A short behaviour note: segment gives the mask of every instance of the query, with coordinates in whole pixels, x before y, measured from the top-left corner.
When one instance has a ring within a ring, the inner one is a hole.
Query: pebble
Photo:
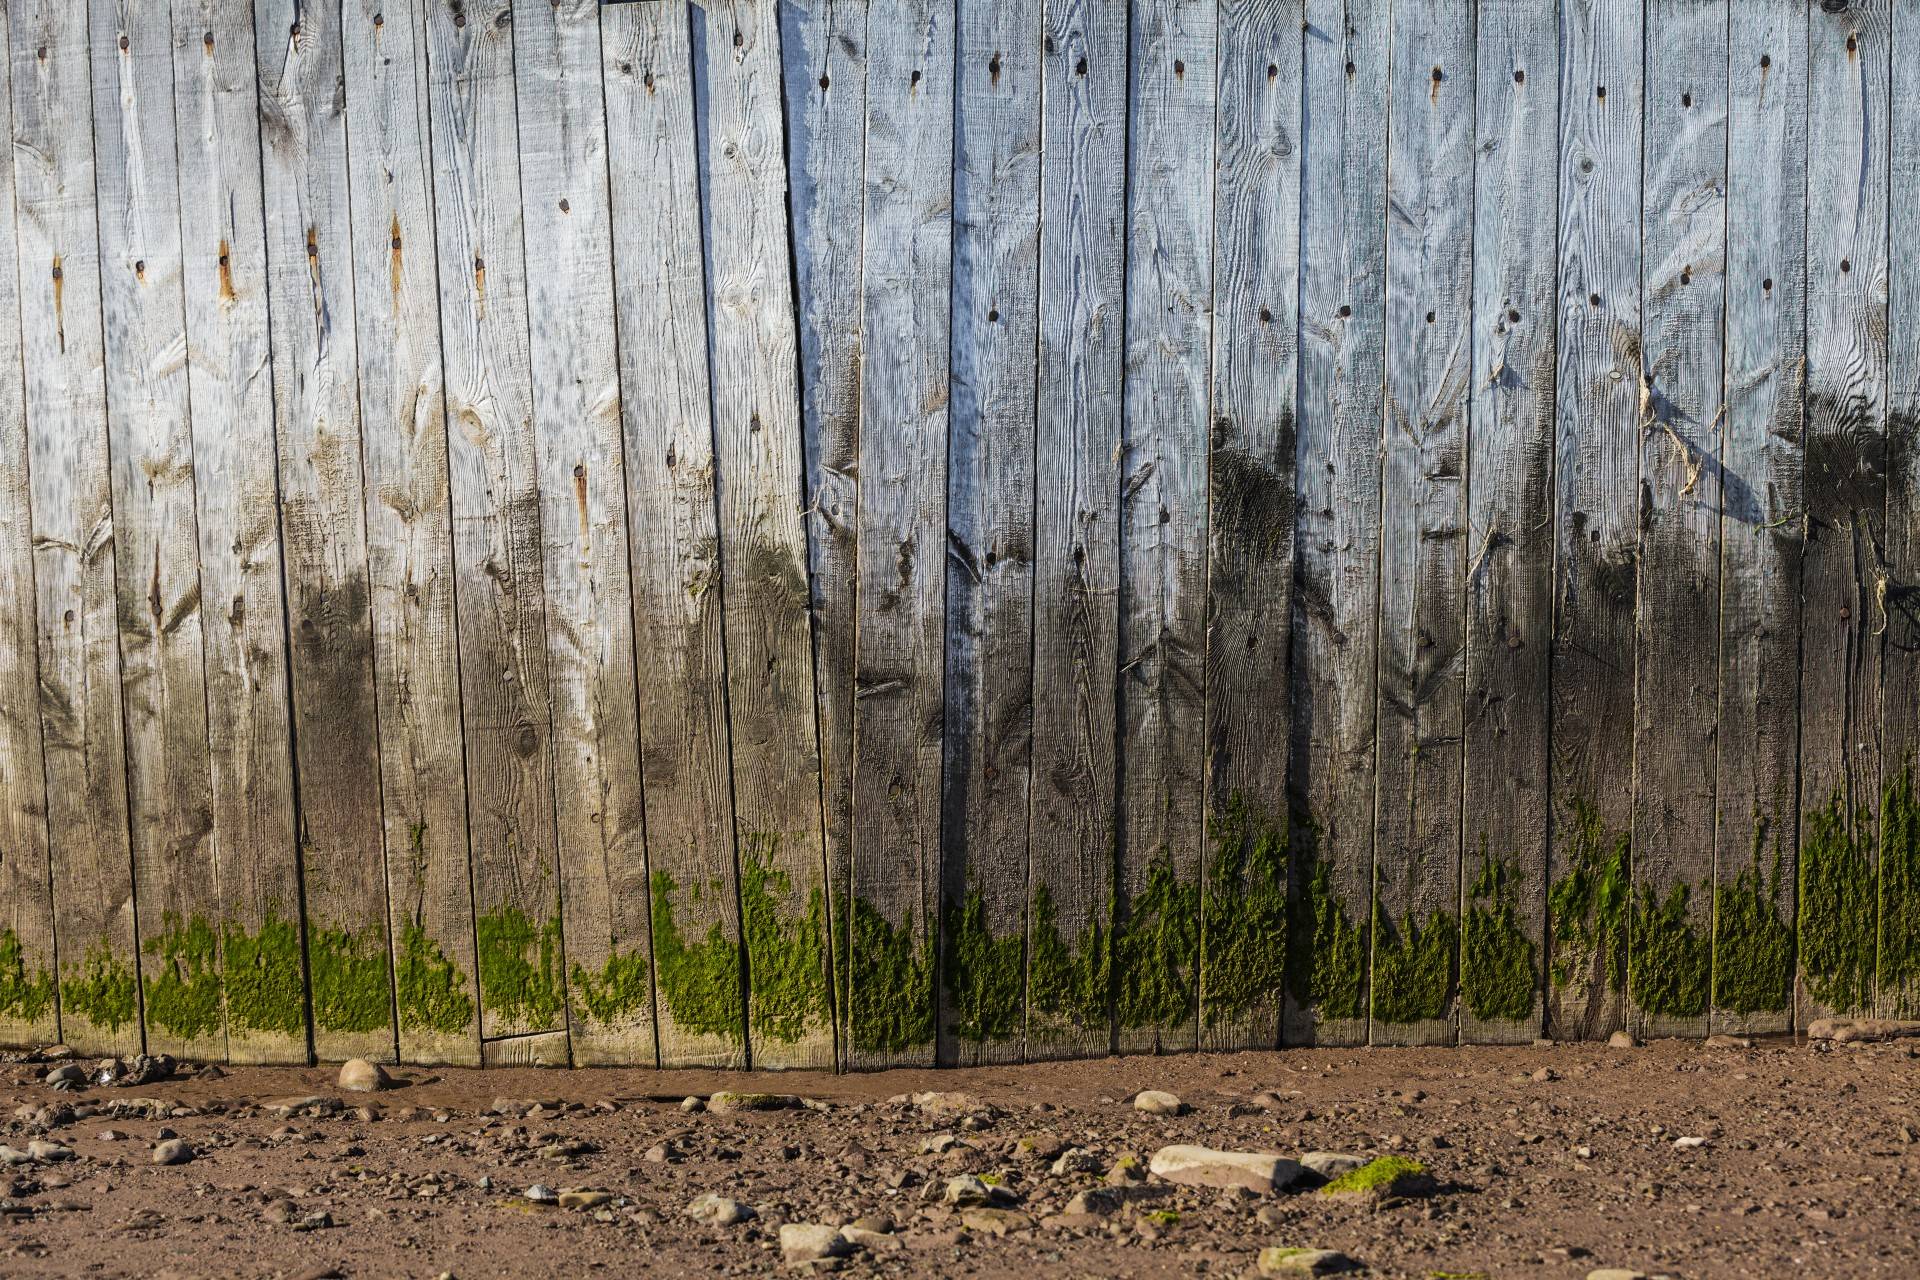
[[[1084,1148],[1074,1147],[1062,1152],[1049,1168],[1053,1176],[1098,1173],[1100,1165],[1098,1157],[1091,1151]]]
[[[851,1251],[851,1246],[836,1227],[827,1224],[809,1223],[790,1223],[780,1226],[779,1237],[782,1258],[790,1265],[813,1262],[821,1259],[844,1257]]]
[[[1647,1280],[1646,1274],[1636,1270],[1621,1268],[1599,1268],[1589,1272],[1585,1280]]]
[[[1258,1257],[1258,1270],[1263,1275],[1293,1276],[1334,1274],[1356,1269],[1359,1264],[1349,1256],[1335,1251],[1307,1248],[1268,1247],[1262,1249]]]
[[[558,1197],[559,1206],[563,1209],[574,1210],[593,1210],[609,1204],[616,1198],[612,1193],[601,1190],[586,1190],[582,1189],[563,1192]]]
[[[735,1200],[709,1192],[697,1198],[688,1204],[684,1210],[685,1216],[719,1226],[732,1226],[749,1220],[757,1216],[753,1209]]]
[[[944,1199],[948,1204],[963,1208],[1007,1205],[1015,1202],[1015,1197],[1007,1188],[989,1183],[974,1174],[963,1174],[948,1180],[944,1190]]]
[[[1137,1094],[1132,1102],[1135,1110],[1151,1115],[1162,1116],[1173,1116],[1182,1114],[1186,1108],[1180,1099],[1172,1093],[1156,1090],[1145,1090]]]
[[[33,1159],[42,1163],[53,1163],[73,1160],[75,1156],[73,1149],[54,1142],[43,1140],[34,1140],[27,1146],[27,1154]]]
[[[715,1114],[751,1111],[769,1111],[801,1108],[803,1104],[800,1098],[794,1095],[765,1093],[739,1093],[728,1091],[714,1093],[707,1101],[707,1109]]]
[[[44,1077],[44,1083],[55,1086],[63,1084],[77,1085],[87,1083],[88,1077],[87,1070],[76,1063],[66,1062],[51,1069]]]
[[[1119,1211],[1125,1203],[1125,1197],[1119,1189],[1102,1187],[1086,1189],[1077,1193],[1069,1200],[1065,1211],[1069,1214],[1081,1214],[1105,1217]]]
[[[1672,1145],[1677,1149],[1687,1150],[1703,1148],[1707,1145],[1708,1140],[1704,1137],[1692,1136],[1682,1136],[1676,1138]]]
[[[682,1112],[692,1114],[704,1111],[707,1105],[704,1100],[696,1096],[688,1096],[683,1099],[680,1105]]]
[[[1119,1156],[1106,1174],[1106,1182],[1113,1186],[1128,1186],[1137,1184],[1145,1181],[1146,1172],[1142,1167],[1137,1156],[1129,1153]]]
[[[1225,1188],[1243,1187],[1257,1193],[1271,1193],[1291,1185],[1301,1178],[1304,1167],[1295,1161],[1270,1153],[1221,1151],[1195,1145],[1182,1144],[1162,1148],[1152,1156],[1149,1167],[1155,1176],[1180,1185]]]
[[[392,1081],[387,1072],[379,1065],[363,1058],[353,1058],[341,1065],[336,1084],[340,1089],[352,1092],[376,1092],[391,1087]]]
[[[1034,1224],[1030,1216],[1019,1211],[1001,1208],[983,1207],[963,1210],[961,1217],[962,1224],[970,1230],[997,1237],[1004,1236],[1015,1231],[1031,1229]]]
[[[1754,1042],[1750,1037],[1725,1034],[1716,1034],[1708,1037],[1704,1043],[1706,1048],[1713,1049],[1732,1049],[1745,1050],[1753,1048]]]
[[[1625,1030],[1619,1030],[1612,1033],[1608,1041],[1609,1047],[1615,1049],[1631,1049],[1637,1047],[1638,1042],[1632,1034]]]
[[[195,1159],[196,1152],[185,1140],[174,1138],[160,1143],[154,1147],[151,1156],[151,1163],[161,1166],[182,1165]]]
[[[1354,1170],[1364,1167],[1368,1162],[1366,1157],[1345,1153],[1314,1151],[1300,1157],[1299,1163],[1307,1170],[1325,1180],[1330,1181]]]
[[[523,1198],[531,1203],[540,1204],[558,1204],[559,1196],[554,1191],[543,1184],[536,1183],[528,1187],[523,1193]]]
[[[0,1164],[19,1166],[34,1163],[33,1157],[26,1152],[4,1145],[0,1145]]]

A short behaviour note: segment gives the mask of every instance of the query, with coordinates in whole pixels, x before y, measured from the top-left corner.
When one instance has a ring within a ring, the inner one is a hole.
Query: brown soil
[[[958,1276],[1246,1276],[1268,1244],[1340,1249],[1380,1277],[1581,1277],[1602,1265],[1698,1279],[1776,1274],[1912,1277],[1920,1263],[1920,1206],[1913,1197],[1920,1074],[1910,1042],[1822,1049],[1777,1041],[1741,1050],[1670,1041],[1630,1050],[1589,1045],[1473,1050],[1305,1050],[861,1075],[399,1070],[392,1092],[340,1095],[330,1069],[237,1069],[141,1087],[57,1092],[38,1082],[46,1066],[8,1068],[16,1107],[72,1106],[81,1114],[51,1127],[15,1116],[1,1141],[22,1151],[37,1136],[72,1145],[75,1161],[1,1168],[0,1275],[346,1276],[765,1275],[781,1271],[778,1224],[891,1216],[900,1246],[853,1256],[842,1274]],[[1376,1206],[1303,1191],[1270,1196],[1154,1186],[1108,1218],[1059,1218],[1073,1192],[1105,1181],[1102,1173],[1055,1175],[1033,1147],[1083,1146],[1110,1163],[1178,1141],[1294,1155],[1310,1150],[1409,1155],[1428,1164],[1440,1187],[1433,1195]],[[937,1197],[952,1175],[997,1172],[1034,1223],[1002,1237],[967,1227]],[[727,1089],[792,1091],[815,1106],[759,1113],[684,1113],[680,1098]],[[683,1207],[708,1191],[757,1207],[757,1220],[726,1228],[689,1221]],[[531,1205],[519,1195],[533,1184],[614,1192],[611,1204],[586,1211]],[[1151,1118],[1124,1103],[1143,1087],[1175,1092],[1192,1108],[1181,1117]],[[980,1104],[942,1114],[891,1098],[918,1090],[965,1091]],[[156,1168],[148,1155],[169,1128],[198,1150],[192,1163]],[[341,1098],[341,1110],[280,1112],[274,1105],[301,1094]],[[133,1096],[172,1103],[165,1120],[107,1110]],[[959,1140],[943,1154],[922,1154],[923,1142],[943,1132]]]

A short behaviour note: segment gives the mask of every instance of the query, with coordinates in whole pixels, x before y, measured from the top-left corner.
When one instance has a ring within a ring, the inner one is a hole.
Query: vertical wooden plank
[[[10,45],[16,226],[28,449],[39,681],[48,825],[53,839],[52,892],[58,941],[61,1031],[81,1054],[132,1052],[142,1048],[134,893],[129,845],[106,402],[93,142],[91,116],[87,10],[62,0],[30,0],[13,11]]]
[[[260,129],[252,9],[248,0],[192,0],[173,5],[173,65],[188,391],[196,487],[213,833],[220,858],[221,934],[228,1056],[233,1062],[304,1063],[308,1053],[306,994],[289,722],[286,619],[279,534],[260,148],[233,141],[254,138]]]
[[[1287,864],[1288,666],[1293,568],[1295,426],[1298,338],[1302,11],[1300,3],[1230,0],[1220,11],[1214,248],[1213,406],[1209,445],[1208,605],[1206,639],[1206,825],[1208,844],[1201,928],[1201,1040],[1209,1049],[1272,1048],[1278,1044],[1283,983]]]
[[[477,1065],[480,1057],[475,1000],[472,909],[446,429],[432,216],[433,184],[422,29],[416,9],[375,0],[353,0],[341,10],[354,253],[354,271],[374,655],[400,1056],[404,1061]]]
[[[948,485],[947,646],[940,1059],[944,1064],[1018,1061],[1024,1053],[1029,775],[1031,758],[1034,464],[1040,159],[1040,0],[981,3],[959,5],[955,135],[952,396]]]
[[[1476,63],[1478,121],[1474,194],[1471,425],[1469,436],[1462,809],[1464,813],[1460,1036],[1463,1042],[1526,1043],[1541,1034],[1547,886],[1549,663],[1551,647],[1552,497],[1556,356],[1556,206],[1559,90],[1558,12],[1533,0],[1490,0],[1480,6]]]
[[[826,928],[826,876],[820,814],[820,763],[808,604],[804,482],[781,86],[781,45],[777,0],[733,0],[695,9],[696,83],[705,106],[700,137],[705,182],[714,378],[713,432],[717,463],[737,853],[749,992],[749,1033],[756,1067],[830,1067],[834,1060]]]
[[[1119,870],[1116,936],[1116,1043],[1121,1052],[1193,1049],[1197,1043],[1204,788],[1206,569],[1212,301],[1213,156],[1217,11],[1211,0],[1149,0],[1133,8],[1129,97],[1124,454],[1121,516]]]
[[[1883,559],[1887,504],[1887,325],[1890,104],[1890,5],[1888,0],[1860,0],[1836,12],[1810,10],[1807,151],[1807,361],[1804,496],[1807,524],[1802,593],[1801,731],[1797,1021],[1870,1010],[1874,1001],[1879,789],[1882,781],[1882,717],[1887,577]]]
[[[21,263],[13,254],[0,254],[0,1041],[16,1044],[54,1041],[59,1038],[44,762],[41,743],[27,429],[19,328]],[[7,154],[0,156],[0,209],[11,215],[16,208],[12,138],[12,53],[0,65],[0,103],[6,111]],[[0,10],[0,48],[10,49],[11,16]],[[15,229],[9,215],[0,224]]]
[[[1385,420],[1383,425],[1375,863],[1372,927],[1371,1039],[1375,1043],[1451,1043],[1456,1033],[1455,967],[1458,948],[1462,829],[1467,421],[1470,382],[1475,112],[1474,13],[1462,0],[1402,0],[1394,6],[1389,111]]]
[[[647,864],[643,823],[619,381],[615,345],[608,178],[598,0],[519,0],[512,8],[538,482],[542,501],[561,893],[574,962],[590,975],[645,928]],[[692,1025],[674,1038],[661,1026],[662,1062],[728,1064],[741,1061],[739,1036]],[[724,893],[721,914],[728,935],[737,937],[733,894]],[[543,962],[555,917],[528,913],[541,929]],[[522,864],[523,887],[551,871]],[[550,892],[541,893],[543,913],[555,905]]]
[[[1920,483],[1920,267],[1910,251],[1919,230],[1911,196],[1920,186],[1920,7],[1911,0],[1897,0],[1892,16],[1890,191],[1907,194],[1890,209],[1889,246],[1903,251],[1889,254],[1888,381],[1889,390],[1887,534],[1882,571],[1887,580],[1884,610],[1883,778],[1876,1007],[1885,1017],[1912,1018],[1920,1008],[1920,808],[1914,800],[1915,751],[1920,747]]]
[[[322,1060],[359,1056],[389,1061],[396,1054],[383,843],[363,490],[345,120],[339,93],[343,73],[339,9],[282,0],[255,0],[255,19],[268,254],[268,290],[284,560],[290,614],[294,729],[314,1045]]]
[[[828,994],[834,1010],[836,1051],[844,1062],[847,1052],[845,983],[850,964],[852,768],[858,442],[861,401],[861,345],[867,0],[780,0],[793,257],[807,505],[806,522],[821,781],[823,837],[828,880],[829,951],[835,970]]]
[[[863,365],[858,443],[857,602],[852,806],[855,817],[850,908],[849,1063],[862,1068],[932,1062],[934,1043],[942,732],[952,188],[954,0],[876,0],[869,13],[862,343],[874,356]]]
[[[529,354],[511,26],[503,1],[482,9],[435,2],[425,11],[426,59],[440,316],[466,771],[470,870],[474,915],[488,923],[474,958],[482,1039],[546,1033],[562,1013],[554,883],[556,854],[544,575]],[[617,1061],[646,1059],[653,1047],[649,1014],[638,1018],[640,1053]]]
[[[1296,582],[1293,609],[1292,870],[1284,1037],[1288,1043],[1351,1044],[1367,1040],[1375,754],[1376,607],[1379,590],[1380,445],[1382,424],[1389,6],[1308,0],[1305,40],[1302,220],[1303,257],[1298,418]]]
[[[1807,7],[1801,0],[1772,0],[1744,8],[1729,28],[1725,420],[1721,489],[1720,694],[1717,732],[1713,1032],[1778,1032],[1790,1029],[1796,856],[1801,558],[1804,529],[1801,476],[1806,309]]]
[[[1684,0],[1651,0],[1646,15],[1647,63],[1642,241],[1644,385],[1640,414],[1639,544],[1637,553],[1632,900],[1629,1017],[1636,1034],[1705,1036],[1711,995],[1715,795],[1714,743],[1718,709],[1718,655],[1701,638],[1718,632],[1725,294],[1728,12]]]
[[[143,1005],[148,1048],[199,1059],[224,1059],[226,1029],[221,979],[219,859],[213,836],[195,513],[195,476],[189,417],[170,30],[165,4],[147,0],[90,0],[93,114],[108,426],[132,853],[141,912]]]
[[[1561,25],[1560,222],[1554,665],[1552,675],[1551,986],[1549,1033],[1565,1039],[1603,1038],[1624,1025],[1629,901],[1637,502],[1641,402],[1640,231],[1643,14],[1641,0],[1564,0]]]
[[[1041,215],[1035,479],[1033,730],[1029,839],[1029,931],[1027,1057],[1032,1060],[1102,1055],[1111,1048],[1112,936],[1117,863],[1116,785],[1120,475],[1121,471],[1128,47],[1128,15],[1125,0],[1047,0],[1043,14]]]

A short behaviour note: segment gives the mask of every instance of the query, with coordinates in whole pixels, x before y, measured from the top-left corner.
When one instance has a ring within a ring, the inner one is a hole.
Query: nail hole
[[[1352,312],[1350,305],[1344,304],[1340,306],[1338,313],[1340,317],[1347,318],[1351,316]]]
[[[1591,306],[1600,306],[1602,302],[1601,295],[1592,292],[1589,296],[1589,302]]]
[[[1525,71],[1522,69],[1516,69],[1513,73],[1514,82],[1518,84],[1524,84],[1525,80]]]
[[[1685,93],[1682,97],[1682,104],[1684,108],[1691,108],[1693,104],[1693,99],[1691,93]]]
[[[1763,291],[1771,291],[1774,283],[1770,277],[1763,279],[1762,283]]]
[[[1605,86],[1598,86],[1596,89],[1596,95],[1598,99],[1604,100],[1606,96],[1606,91]]]
[[[1771,60],[1770,55],[1764,54],[1760,57],[1759,64],[1762,70],[1770,68],[1771,64]]]
[[[1851,271],[1851,266],[1850,259],[1843,258],[1840,264],[1840,268],[1843,273],[1847,273]]]

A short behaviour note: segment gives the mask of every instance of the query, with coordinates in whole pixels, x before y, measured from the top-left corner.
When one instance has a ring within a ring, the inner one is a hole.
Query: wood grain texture
[[[943,702],[952,179],[954,0],[880,0],[870,10],[862,300],[863,364],[858,445],[857,624],[853,729],[853,844],[848,992],[851,1065],[862,1068],[931,1063],[934,1051]]]
[[[1633,832],[1634,933],[1629,969],[1629,1021],[1639,1035],[1705,1035],[1711,996],[1718,657],[1703,638],[1718,634],[1725,296],[1728,77],[1728,12],[1682,0],[1650,0],[1646,14],[1647,62],[1642,240],[1644,394],[1640,425],[1639,545],[1637,553]]]
[[[134,1052],[142,1048],[137,947],[116,610],[116,552],[112,513],[94,155],[91,121],[88,12],[63,0],[14,5],[10,33],[16,237],[26,410],[41,722],[48,828],[55,833],[51,863],[63,1038],[82,1054]]]
[[[187,376],[194,471],[204,481],[195,485],[213,835],[219,858],[222,942],[226,951],[227,1055],[234,1062],[305,1063],[308,1052],[308,1020],[290,734],[286,618],[278,517],[262,178],[259,148],[230,145],[260,128],[252,7],[248,0],[194,0],[173,5],[172,45]],[[236,944],[271,944],[236,958]]]
[[[1288,993],[1282,1036],[1288,1044],[1354,1044],[1367,1040],[1373,837],[1381,437],[1383,405],[1388,39],[1388,9],[1336,0],[1309,0],[1306,11],[1303,135],[1302,244],[1320,247],[1302,262],[1298,409],[1296,570],[1292,646],[1292,868]]]
[[[1562,12],[1561,57],[1559,310],[1552,750],[1549,1034],[1566,1039],[1604,1038],[1624,1025],[1629,842],[1631,829],[1636,552],[1642,377],[1640,286],[1643,13],[1640,0],[1569,0]]]
[[[561,881],[570,962],[591,973],[647,928],[646,875],[620,397],[614,330],[613,270],[598,4],[593,0],[517,0],[513,10],[533,398],[544,549]],[[664,1017],[658,1033],[662,1062],[740,1062],[739,1037],[703,1028],[674,1029]],[[523,895],[550,871],[522,863]],[[555,900],[543,889],[541,910],[551,910]]]
[[[749,1039],[755,1066],[827,1068],[834,1062],[826,928],[826,870],[820,814],[820,761],[810,623],[802,441],[782,96],[782,55],[777,0],[718,0],[694,11],[701,172],[704,182],[713,378],[713,448],[716,456],[737,852],[747,965]]]
[[[1293,569],[1295,422],[1299,264],[1302,8],[1295,0],[1237,0],[1220,9],[1213,261],[1212,419],[1209,438],[1208,593],[1206,640],[1206,882],[1201,924],[1200,1041],[1210,1049],[1271,1048],[1279,1043],[1283,974],[1286,879],[1288,667]]]
[[[1810,8],[1807,144],[1807,351],[1803,492],[1807,526],[1802,575],[1799,902],[1797,920],[1797,1026],[1829,1014],[1867,1011],[1874,1003],[1876,910],[1882,774],[1886,567],[1888,348],[1887,342],[1891,17],[1889,0],[1862,0],[1837,13]]]
[[[1033,729],[1029,841],[1029,947],[1027,1057],[1032,1060],[1102,1055],[1111,1049],[1112,934],[1117,865],[1117,706],[1124,328],[1128,30],[1126,5],[1118,0],[1050,0],[1043,13],[1041,214],[1035,478]]]
[[[400,1057],[409,1062],[477,1065],[480,1058],[472,896],[446,418],[433,227],[434,191],[423,27],[415,7],[355,0],[342,7],[342,26],[369,571],[391,933],[395,958]]]
[[[346,128],[338,94],[343,72],[339,11],[291,0],[256,0],[255,17],[269,270],[267,277],[284,564],[290,617],[293,712],[314,1047],[322,1060],[359,1056],[391,1061],[395,1054],[388,917],[364,511]]]
[[[1157,0],[1132,10],[1129,96],[1124,453],[1121,510],[1119,868],[1116,914],[1116,1045],[1121,1052],[1189,1050],[1197,1045],[1205,742],[1205,639],[1212,277],[1214,66],[1218,14],[1213,4]]]
[[[1559,78],[1557,13],[1526,0],[1496,0],[1479,6],[1476,63],[1478,85],[1473,248],[1471,429],[1469,433],[1463,744],[1463,872],[1460,1037],[1466,1043],[1527,1043],[1541,1034],[1547,888],[1549,661],[1551,649],[1552,485],[1555,432],[1557,205]]]
[[[473,913],[503,945],[476,950],[475,986],[482,1038],[557,1024],[560,1015],[558,953],[539,949],[558,913],[553,889],[557,851],[540,490],[537,481],[511,28],[504,2],[479,9],[435,2],[426,10],[427,96],[434,178],[434,218],[463,719]],[[651,1054],[650,1019],[644,1019],[636,1059]]]
[[[1034,467],[1041,108],[1040,0],[962,6],[959,13],[955,134],[952,397],[948,480],[946,728],[941,910],[943,934],[939,1060],[945,1064],[1017,1061],[1024,1055],[1029,802],[1032,727]]]
[[[188,394],[170,30],[166,6],[146,0],[93,0],[90,6],[95,164],[110,460],[131,842],[143,946],[142,985],[148,1049],[197,1058],[224,1058],[226,1029],[221,983],[219,863],[213,833],[195,510],[195,480]]]
[[[59,1039],[54,924],[48,845],[46,778],[38,700],[37,626],[24,376],[21,365],[20,288],[22,265],[13,254],[0,254],[0,947],[0,1042],[43,1043]],[[0,67],[0,102],[6,109],[8,147],[0,159],[0,209],[13,212],[15,191],[11,117],[12,95],[11,15],[0,10],[0,49],[10,50]],[[0,221],[12,233],[15,225],[10,218]]]
[[[1798,0],[1772,0],[1752,7],[1729,30],[1725,417],[1721,473],[1720,694],[1717,720],[1715,982],[1710,1031],[1732,1033],[1785,1031],[1791,1026],[1792,941],[1797,853],[1801,554],[1805,530],[1801,482],[1806,326],[1807,6]]]
[[[1385,419],[1383,424],[1376,804],[1371,1023],[1372,1043],[1451,1044],[1457,1032],[1456,968],[1460,909],[1468,408],[1470,390],[1476,55],[1472,7],[1460,0],[1414,0],[1395,5],[1389,90]]]

